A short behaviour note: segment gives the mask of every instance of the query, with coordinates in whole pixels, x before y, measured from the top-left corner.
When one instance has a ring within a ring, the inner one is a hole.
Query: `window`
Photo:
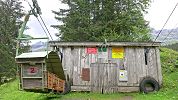
[[[149,48],[145,47],[144,50],[145,61],[145,65],[149,64],[148,63],[148,58]]]

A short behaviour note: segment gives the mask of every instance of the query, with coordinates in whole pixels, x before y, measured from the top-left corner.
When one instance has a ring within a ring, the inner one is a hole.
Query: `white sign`
[[[98,58],[108,58],[108,52],[98,52]]]
[[[127,72],[126,70],[120,70],[119,74],[120,72],[119,77],[119,81],[128,81],[128,77]]]

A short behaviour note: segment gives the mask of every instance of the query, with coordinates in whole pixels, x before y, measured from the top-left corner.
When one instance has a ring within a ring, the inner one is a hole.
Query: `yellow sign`
[[[112,48],[112,58],[123,58],[124,56],[124,48],[120,47],[122,48]]]

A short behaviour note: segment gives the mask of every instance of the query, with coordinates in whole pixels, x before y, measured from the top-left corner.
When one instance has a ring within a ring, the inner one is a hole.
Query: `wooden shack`
[[[45,51],[41,52],[35,52],[23,53],[20,55],[16,57],[16,62],[19,66],[20,82],[20,89],[25,90],[34,90],[51,91],[64,92],[68,91],[64,89],[66,89],[66,80],[60,59],[57,53],[52,51]]]
[[[159,42],[153,43],[147,43],[125,42],[109,42],[105,43],[101,42],[68,42],[54,41],[50,41],[49,43],[51,47],[55,50],[57,50],[62,62],[62,65],[65,73],[69,78],[71,85],[72,91],[87,91],[104,93],[123,92],[129,92],[142,90],[146,89],[145,87],[146,83],[151,84],[151,87],[157,90],[161,86],[162,82],[162,75],[161,70],[160,57],[159,48],[160,44]],[[143,92],[149,91],[148,89]]]

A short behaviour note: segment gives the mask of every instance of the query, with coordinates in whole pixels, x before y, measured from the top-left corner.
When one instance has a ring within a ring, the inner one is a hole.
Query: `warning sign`
[[[119,79],[119,81],[128,81],[127,71],[125,70],[120,70]]]
[[[124,48],[112,48],[112,58],[121,58],[121,60],[124,56]]]
[[[87,53],[88,54],[97,54],[97,48],[88,48],[86,49]]]

